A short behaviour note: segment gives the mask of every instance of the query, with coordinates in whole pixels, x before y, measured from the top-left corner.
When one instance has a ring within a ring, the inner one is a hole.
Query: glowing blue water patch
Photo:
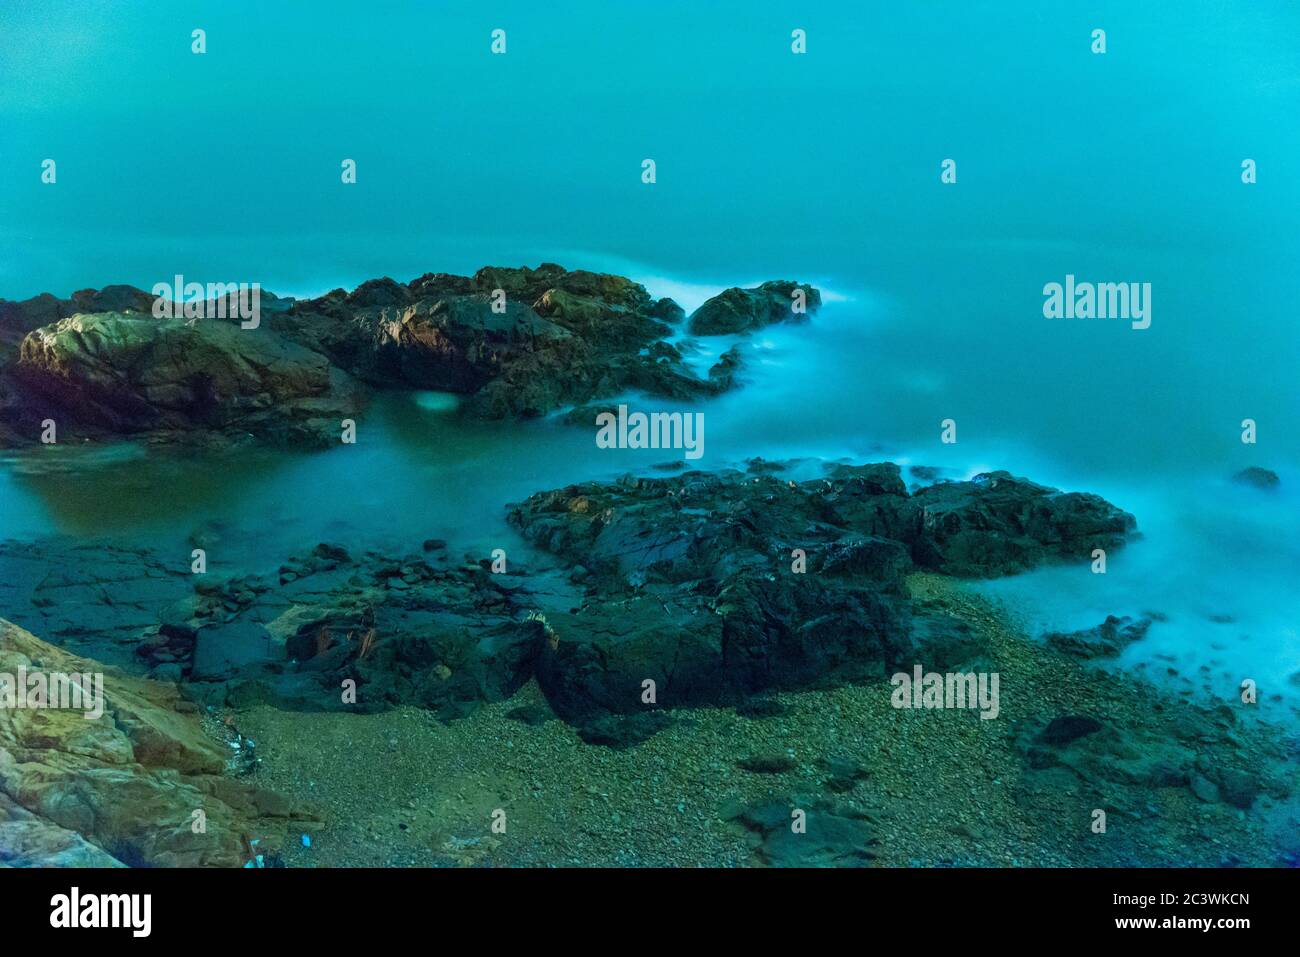
[[[433,391],[422,391],[414,394],[414,400],[417,406],[425,411],[438,413],[453,412],[460,406],[460,397],[452,393]]]

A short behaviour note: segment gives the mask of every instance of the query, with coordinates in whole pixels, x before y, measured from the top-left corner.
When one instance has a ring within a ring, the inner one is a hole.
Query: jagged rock
[[[588,570],[588,601],[575,611],[551,616],[553,638],[542,651],[538,680],[560,716],[580,722],[602,712],[632,712],[640,707],[643,681],[655,681],[660,706],[730,703],[768,689],[865,678],[907,661],[916,649],[904,575],[915,566],[953,565],[967,573],[997,574],[1089,550],[1099,540],[1114,548],[1132,526],[1132,518],[1095,496],[1065,494],[998,473],[960,484],[940,499],[909,495],[896,466],[889,464],[838,467],[825,479],[796,483],[765,475],[730,471],[583,484],[535,495],[511,510],[507,519],[536,545]],[[967,657],[968,635],[931,623],[918,630],[940,657]],[[803,551],[804,573],[797,571],[797,549]]]
[[[1134,517],[1090,493],[1066,493],[999,471],[980,475],[968,482],[948,482],[921,488],[911,499],[920,509],[921,532],[913,553],[920,565],[948,574],[969,577],[994,577],[1017,573],[1052,559],[1090,560],[1092,549],[1111,550],[1121,545],[1137,526]]]
[[[22,301],[11,301],[0,299],[0,356],[4,356],[6,348],[13,348],[29,333],[42,326],[50,325],[79,313],[124,312],[151,313],[154,296],[137,288],[125,285],[109,285],[100,290],[89,289],[77,291],[69,299],[62,299],[47,293]]]
[[[1118,617],[1111,615],[1097,627],[1066,633],[1055,632],[1044,635],[1045,640],[1050,647],[1076,658],[1085,659],[1116,656],[1128,645],[1143,638],[1153,622],[1152,618],[1133,619],[1127,616]]]
[[[369,701],[379,700],[387,704],[412,703],[451,716],[462,716],[481,703],[508,699],[532,677],[544,638],[543,625],[539,620],[509,621],[474,631],[463,627],[439,628],[431,614],[424,625],[412,616],[406,616],[402,629],[375,644],[373,652],[355,662],[354,668],[364,682],[364,695]]]
[[[291,313],[274,320],[277,330],[323,353],[357,377],[380,387],[403,386],[449,391],[468,396],[466,413],[487,418],[526,417],[634,390],[665,398],[688,399],[716,394],[732,385],[737,356],[720,363],[706,380],[691,374],[676,349],[664,340],[682,312],[671,300],[654,301],[642,286],[625,278],[544,264],[536,269],[486,267],[470,278],[431,273],[403,286],[389,279],[368,282],[349,295],[339,290],[315,300],[297,303]],[[493,308],[497,289],[504,293],[503,311]]]
[[[363,409],[368,387],[432,389],[465,395],[464,413],[484,418],[529,417],[634,391],[668,399],[689,400],[712,396],[734,387],[741,354],[731,349],[700,379],[666,339],[684,314],[672,299],[653,300],[642,286],[625,278],[544,264],[536,269],[486,267],[471,277],[429,273],[405,285],[385,277],[299,303],[261,292],[261,325],[247,330],[226,319],[154,319],[153,297],[129,286],[83,291],[66,301],[47,295],[16,304],[0,300],[0,443],[35,442],[42,420],[54,418],[62,439],[130,435],[229,443],[246,439],[320,447],[338,440],[340,421]],[[769,284],[750,293],[775,298],[786,284]]]
[[[14,674],[20,666],[70,674],[103,673],[105,708],[102,718],[86,718],[81,710],[0,708],[0,862],[49,865],[68,864],[155,866],[242,866],[248,837],[267,833],[281,837],[291,821],[301,825],[311,813],[226,774],[227,749],[202,731],[197,710],[174,686],[133,678],[88,659],[75,657],[0,619],[0,673]],[[204,811],[206,828],[201,834],[193,827],[195,810]]]
[[[749,332],[777,322],[804,320],[821,306],[820,292],[809,285],[783,280],[765,282],[757,287],[745,289],[736,287],[728,289],[704,302],[690,317],[689,330],[692,335],[719,335]],[[795,289],[801,289],[805,295],[805,313],[797,313],[793,310]]]

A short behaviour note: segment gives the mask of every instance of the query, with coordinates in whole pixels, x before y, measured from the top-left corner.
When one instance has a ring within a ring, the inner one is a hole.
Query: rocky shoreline
[[[1296,745],[1231,702],[1211,708],[1092,665],[1143,639],[1150,622],[1110,618],[1094,629],[1029,638],[1013,619],[963,585],[1066,562],[1084,567],[1137,537],[1136,517],[1095,494],[1060,491],[1000,470],[953,482],[913,466],[910,487],[896,463],[826,463],[818,477],[754,458],[746,468],[580,482],[500,504],[502,542],[461,553],[413,520],[409,539],[364,548],[343,536],[290,554],[258,554],[244,566],[191,564],[222,548],[219,530],[196,528],[181,552],[119,540],[54,537],[0,543],[0,660],[13,665],[103,670],[110,678],[111,723],[48,712],[0,712],[0,863],[240,866],[261,857],[293,864],[1117,865],[1276,864],[1293,854]],[[405,285],[384,278],[301,303],[265,295],[260,323],[152,318],[149,295],[126,286],[0,305],[0,440],[31,445],[53,419],[61,442],[121,440],[323,447],[378,389],[437,390],[461,395],[463,414],[485,419],[580,416],[629,391],[668,400],[701,400],[735,387],[740,353],[728,349],[702,378],[685,358],[690,336],[741,335],[775,322],[800,321],[821,303],[817,289],[782,281],[722,292],[690,315],[625,278],[546,266],[482,270],[471,277],[429,274]],[[924,672],[1001,678],[1001,700],[983,714],[958,706],[899,707],[891,675]],[[189,814],[211,807],[212,841],[189,829]],[[512,839],[487,829],[497,810],[516,822]],[[792,841],[791,809],[805,813],[809,828]],[[166,825],[131,815],[128,797]]]
[[[330,821],[309,847],[291,846],[284,857],[291,866],[925,866],[1169,867],[1294,865],[1295,752],[1283,734],[1232,709],[1184,701],[1132,676],[1089,670],[1033,641],[1007,612],[952,579],[921,572],[908,577],[909,590],[934,614],[960,622],[1015,692],[995,722],[962,711],[906,712],[890,707],[890,685],[883,677],[830,689],[775,693],[736,708],[691,708],[655,737],[621,751],[588,745],[564,721],[536,717],[548,713],[541,690],[531,681],[510,701],[487,705],[463,720],[444,725],[426,711],[405,707],[370,715],[336,713],[317,717],[261,705],[239,714],[240,727],[257,738],[264,757],[252,781],[318,801]],[[1092,715],[1101,727],[1069,741],[1045,732],[1061,716]],[[793,808],[808,810],[808,842],[790,839],[788,821]],[[495,809],[505,809],[510,824],[505,835],[492,835],[486,825]],[[1105,834],[1091,830],[1095,808],[1109,815]],[[367,771],[378,764],[389,770],[380,781]]]
[[[825,478],[793,483],[769,470],[707,472],[579,485],[535,495],[508,509],[508,521],[535,547],[540,569],[487,554],[455,559],[440,541],[426,540],[418,551],[353,553],[342,543],[324,543],[259,572],[235,576],[193,574],[189,564],[140,547],[67,540],[0,544],[0,602],[18,624],[74,650],[163,680],[186,681],[210,703],[224,705],[266,700],[308,710],[375,710],[412,703],[454,718],[510,695],[536,676],[552,708],[592,740],[633,743],[663,727],[674,707],[734,704],[766,691],[856,680],[909,666],[923,653],[937,666],[957,665],[965,637],[937,627],[911,607],[904,576],[917,569],[969,577],[995,577],[1058,560],[1088,561],[1094,548],[1118,549],[1135,529],[1135,519],[1094,495],[1060,492],[1000,472],[908,491],[896,465],[831,466]],[[337,691],[344,680],[356,682],[356,700],[344,702]],[[653,707],[647,707],[645,681],[653,682]]]
[[[537,551],[496,571],[491,556],[453,558],[444,542],[424,539],[418,551],[355,554],[330,542],[260,573],[209,579],[139,547],[57,539],[0,545],[0,601],[17,624],[6,632],[28,660],[89,653],[151,680],[114,675],[136,695],[258,745],[257,763],[223,775],[208,761],[175,769],[185,787],[214,788],[193,774],[252,778],[270,796],[241,804],[244,821],[217,851],[124,847],[22,783],[70,746],[9,727],[5,748],[18,758],[0,782],[10,821],[0,855],[11,861],[99,862],[94,847],[121,863],[234,863],[256,827],[265,851],[290,864],[469,864],[630,863],[800,866],[894,864],[1270,864],[1295,851],[1268,829],[1295,791],[1295,756],[1282,736],[1226,704],[1212,709],[1081,663],[1142,636],[1132,623],[1110,620],[1094,631],[1031,642],[998,610],[964,590],[960,580],[1011,574],[1047,562],[1088,561],[1094,548],[1116,549],[1135,533],[1135,519],[1094,495],[1061,492],[1001,473],[907,490],[896,465],[827,465],[824,479],[789,481],[778,463],[755,463],[751,469],[578,485],[537,494],[508,508],[508,520]],[[457,763],[481,791],[448,795],[422,771],[394,778],[398,804],[360,808],[352,766],[419,764],[428,749],[492,750],[518,739],[508,787],[487,788],[494,764]],[[917,662],[934,671],[1001,673],[1004,712],[988,723],[968,711],[901,711],[891,706],[887,675]],[[624,836],[639,815],[679,821],[679,832],[656,850],[633,838],[617,852],[594,820],[560,834],[546,823],[560,799],[568,816],[604,811]],[[470,809],[495,801],[536,831],[519,844],[469,832]],[[911,766],[954,802],[917,812]],[[591,793],[562,799],[550,769],[579,767]],[[1122,820],[1124,837],[1093,841],[1086,818],[1095,809]],[[787,805],[807,811],[816,825],[805,843],[786,839]],[[106,802],[92,773],[72,765],[81,801]],[[324,837],[298,848],[284,829],[297,814]],[[134,741],[138,765],[117,769],[146,789],[157,775]],[[1075,816],[1077,832],[1064,837],[1045,825],[1051,814]],[[959,780],[978,774],[980,799],[963,807]],[[653,787],[636,776],[657,766]]]

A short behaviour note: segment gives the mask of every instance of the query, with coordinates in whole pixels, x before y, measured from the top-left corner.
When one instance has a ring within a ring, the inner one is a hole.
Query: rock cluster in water
[[[466,396],[466,413],[489,419],[536,416],[633,391],[682,401],[715,395],[733,386],[738,359],[731,351],[704,377],[696,376],[672,341],[687,317],[672,299],[653,299],[641,285],[622,277],[544,264],[537,268],[485,268],[469,277],[431,272],[405,285],[384,277],[310,300],[292,301],[262,292],[257,328],[242,328],[238,318],[154,318],[152,296],[126,285],[81,291],[66,301],[47,294],[21,302],[0,301],[0,441],[36,441],[46,420],[54,420],[64,437],[253,438],[273,443],[321,446],[338,441],[341,420],[360,414],[371,389],[398,388],[446,391]],[[748,290],[730,289],[702,305],[688,322],[694,335],[744,332],[779,320],[804,318],[821,304],[818,290],[781,280]]]
[[[187,680],[207,701],[238,706],[264,700],[296,708],[374,710],[409,702],[455,718],[485,701],[503,700],[535,676],[552,708],[592,740],[618,745],[656,731],[674,706],[746,703],[763,691],[856,680],[913,664],[922,645],[929,663],[962,646],[962,638],[914,613],[904,577],[918,568],[962,576],[999,577],[1055,560],[1088,561],[1093,548],[1118,548],[1135,529],[1134,518],[1094,495],[1061,492],[998,472],[908,492],[896,465],[836,466],[825,478],[795,483],[761,469],[589,483],[540,493],[510,508],[507,520],[557,565],[534,573],[493,574],[490,561],[455,561],[438,541],[412,554],[357,553],[326,543],[263,574],[217,579],[171,573],[148,551],[108,547],[103,561],[85,560],[96,543],[56,541],[0,549],[0,596],[17,621],[75,648],[171,680]],[[357,701],[343,702],[337,690],[346,678],[357,682]]]

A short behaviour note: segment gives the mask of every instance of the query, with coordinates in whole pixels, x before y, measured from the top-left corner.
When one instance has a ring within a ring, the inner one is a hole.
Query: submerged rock
[[[748,832],[755,862],[769,867],[868,867],[877,856],[873,848],[879,845],[874,821],[866,814],[850,807],[821,800],[807,801],[792,798],[747,806],[730,813],[729,817]]]
[[[1116,656],[1128,645],[1143,638],[1153,622],[1153,618],[1145,617],[1136,621],[1128,616],[1118,617],[1111,615],[1101,624],[1093,628],[1066,633],[1052,632],[1044,636],[1046,643],[1056,650],[1076,658],[1085,659]]]
[[[1269,490],[1277,488],[1280,484],[1280,480],[1277,474],[1271,470],[1260,467],[1249,467],[1236,473],[1233,477],[1234,481],[1252,486],[1256,488]]]

